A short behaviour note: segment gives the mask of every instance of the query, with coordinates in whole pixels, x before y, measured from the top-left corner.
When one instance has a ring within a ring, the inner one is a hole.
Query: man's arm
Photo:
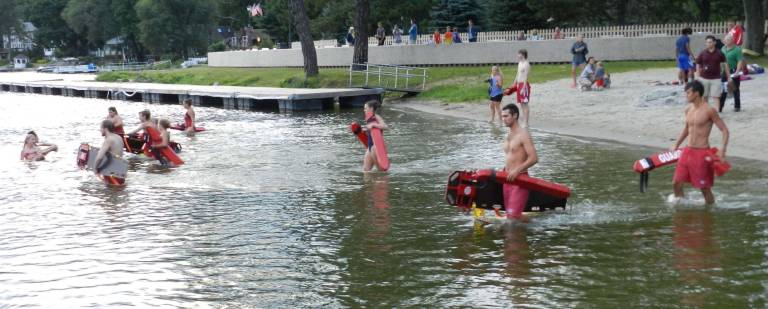
[[[101,162],[104,158],[104,157],[110,146],[108,139],[105,138],[104,142],[103,142],[95,160],[94,169],[94,173],[99,174],[98,168],[101,164]]]
[[[722,159],[724,159],[726,155],[726,152],[729,139],[729,131],[724,121],[720,118],[719,114],[715,108],[711,108],[709,112],[710,114],[710,118],[712,121],[718,128],[722,133],[722,147],[718,152],[718,156]]]
[[[126,135],[131,135],[135,134],[139,131],[143,129],[144,129],[144,125],[143,123],[141,124],[135,129],[129,132],[126,132]]]
[[[687,138],[689,133],[688,122],[686,121],[683,129],[674,145],[669,149],[671,150],[675,150],[679,148],[680,144]],[[686,115],[688,110],[689,109],[686,109]]]
[[[726,79],[729,83],[731,80],[731,73],[729,65],[727,61],[723,63],[725,64],[724,65],[726,74]]]
[[[513,182],[521,171],[525,171],[527,170],[538,162],[538,156],[529,133],[525,133],[522,144],[525,152],[526,152],[527,158],[520,166],[512,170],[508,170],[507,182]]]

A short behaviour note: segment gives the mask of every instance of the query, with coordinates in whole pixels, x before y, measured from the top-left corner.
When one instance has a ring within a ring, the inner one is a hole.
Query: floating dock
[[[192,100],[193,105],[231,109],[252,110],[305,111],[331,109],[338,103],[342,108],[353,107],[362,107],[367,100],[382,100],[383,89],[367,89],[353,88],[325,89],[281,88],[255,87],[211,86],[144,83],[115,83],[84,81],[49,80],[41,81],[0,81],[0,91],[91,98],[134,101],[139,102],[177,104],[188,98]]]

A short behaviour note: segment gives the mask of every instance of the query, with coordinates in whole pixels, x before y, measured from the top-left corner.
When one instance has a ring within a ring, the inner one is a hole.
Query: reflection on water
[[[670,207],[663,202],[671,190],[672,169],[660,169],[651,175],[649,193],[640,195],[631,162],[650,153],[651,149],[533,132],[541,162],[531,170],[532,175],[569,185],[575,193],[568,212],[534,215],[528,225],[476,225],[471,218],[444,204],[443,197],[447,175],[454,169],[497,167],[502,163],[501,143],[506,131],[484,123],[452,120],[389,107],[383,111],[392,129],[385,133],[393,167],[389,173],[360,173],[364,149],[348,132],[347,124],[362,117],[360,111],[281,114],[198,108],[199,119],[210,130],[191,138],[175,133],[171,136],[183,145],[184,167],[169,169],[137,157],[131,158],[127,187],[109,188],[75,166],[75,151],[81,142],[99,143],[98,123],[113,104],[124,117],[128,128],[138,124],[134,114],[149,107],[155,115],[180,122],[184,111],[180,106],[2,93],[0,97],[0,159],[0,307],[34,306],[45,307],[155,307],[426,307],[579,307],[657,306],[766,307],[768,258],[767,172],[762,162],[734,160],[734,170],[716,183],[717,205],[709,209],[700,206]],[[42,162],[18,162],[25,131],[35,128],[42,140],[57,143],[61,149]]]

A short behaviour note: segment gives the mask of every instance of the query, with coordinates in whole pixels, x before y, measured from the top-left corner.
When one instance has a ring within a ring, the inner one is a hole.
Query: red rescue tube
[[[386,171],[390,168],[390,163],[388,157],[387,149],[384,140],[382,130],[377,128],[373,128],[369,130],[374,145],[378,166],[381,171]],[[376,123],[376,119],[373,113],[366,113],[366,123]]]
[[[146,133],[150,136],[151,143],[145,144],[145,153],[148,157],[152,157],[152,153],[150,150],[152,144],[158,144],[162,142],[162,138],[159,132],[155,129],[151,127],[146,127],[145,129]],[[166,146],[161,148],[157,149],[166,159],[176,166],[184,164],[184,161],[180,159],[171,147]]]
[[[171,124],[170,129],[183,131],[186,130],[186,125],[181,123],[177,123],[177,124],[172,125]],[[199,132],[206,131],[206,128],[202,127],[195,127],[195,132]]]
[[[640,192],[646,192],[649,177],[648,172],[657,168],[677,163],[683,151],[682,149],[676,149],[676,150],[657,153],[645,158],[636,161],[633,166],[634,171],[641,174],[640,183]],[[718,148],[713,147],[708,150],[713,159],[713,168],[715,173],[718,177],[722,176],[731,169],[731,165],[717,156]]]
[[[566,199],[570,197],[571,191],[568,187],[529,176],[525,174],[519,174],[512,183],[519,186],[532,191],[535,191],[559,198]],[[477,180],[482,181],[488,179],[493,179],[498,182],[503,183],[505,182],[508,175],[507,171],[497,171],[493,169],[485,169],[481,170],[477,170],[475,176]]]
[[[363,130],[362,131],[362,127],[358,122],[354,122],[350,124],[350,130],[353,134],[357,136],[358,140],[360,141],[363,146],[367,148],[367,136]]]

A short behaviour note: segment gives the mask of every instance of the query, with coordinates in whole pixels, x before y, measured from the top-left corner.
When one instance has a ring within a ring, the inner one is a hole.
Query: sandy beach
[[[666,149],[672,145],[683,129],[683,113],[686,103],[682,86],[657,84],[674,80],[677,72],[675,68],[637,71],[612,75],[612,87],[606,90],[581,92],[570,87],[571,79],[564,79],[532,85],[530,129],[568,135],[597,138]],[[729,98],[721,116],[731,132],[727,155],[751,159],[766,160],[764,153],[768,144],[768,134],[763,133],[768,126],[768,79],[762,75],[752,75],[752,80],[741,82],[741,113],[734,112],[733,99]],[[487,101],[459,103],[446,103],[423,101],[416,99],[391,100],[400,107],[406,107],[425,112],[488,122],[490,113]],[[714,127],[710,141],[712,147],[721,147],[721,133]],[[514,102],[514,96],[505,96],[501,106]],[[536,74],[534,65],[531,74]],[[515,76],[506,76],[509,80]]]

